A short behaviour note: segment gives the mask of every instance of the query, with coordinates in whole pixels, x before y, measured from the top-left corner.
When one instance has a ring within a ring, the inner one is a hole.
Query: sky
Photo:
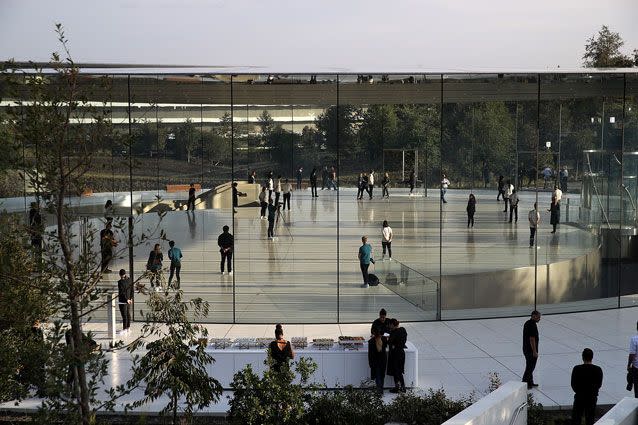
[[[629,53],[638,47],[638,0],[399,0],[268,0],[6,0],[0,0],[0,59],[45,61],[49,59],[52,52],[61,50],[54,32],[54,23],[61,23],[64,27],[75,62],[250,67],[271,72],[362,72],[437,71],[522,70],[573,69],[581,66],[585,42],[605,24],[625,39],[624,52]]]

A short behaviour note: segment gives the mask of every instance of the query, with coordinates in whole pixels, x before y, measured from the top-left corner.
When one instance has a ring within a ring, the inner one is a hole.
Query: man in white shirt
[[[554,188],[552,195],[556,200],[557,203],[560,203],[562,198],[562,193],[563,193],[559,187],[557,186],[559,185],[555,185]]]
[[[540,214],[537,208],[537,203],[534,203],[534,209],[530,210],[528,214],[528,218],[530,229],[530,248],[534,248],[535,237],[538,225],[540,222]]]
[[[446,174],[442,174],[441,187],[441,202],[444,203],[448,203],[445,199],[445,195],[449,186],[450,182],[447,178]]]
[[[510,198],[513,192],[514,188],[515,187],[511,184],[511,180],[507,180],[504,190],[504,201],[505,205],[503,213],[508,211],[508,204],[512,205],[511,204],[511,202]]]
[[[638,398],[638,335],[633,335],[630,340],[628,360],[627,371],[631,373],[631,376],[633,380],[633,385],[635,398]],[[638,322],[637,324],[637,330],[638,328]],[[628,390],[630,389],[628,385]]]
[[[371,171],[368,177],[368,189],[369,199],[372,199],[373,197],[374,181],[374,170],[371,170]]]

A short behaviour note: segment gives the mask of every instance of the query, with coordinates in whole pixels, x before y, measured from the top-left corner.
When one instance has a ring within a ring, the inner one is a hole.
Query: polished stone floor
[[[319,191],[319,198],[312,198],[307,190],[292,193],[291,211],[283,211],[276,227],[277,240],[266,238],[267,221],[259,218],[258,207],[239,207],[233,217],[231,210],[196,210],[193,214],[182,211],[167,212],[161,220],[155,213],[137,216],[136,235],[156,233],[134,249],[136,274],[143,271],[150,250],[155,242],[161,243],[167,269],[168,240],[174,240],[183,252],[181,287],[190,296],[201,296],[212,305],[210,321],[253,323],[285,321],[298,323],[353,322],[374,314],[382,307],[400,313],[404,320],[431,320],[436,318],[437,288],[439,276],[477,273],[552,263],[576,257],[595,249],[598,240],[591,234],[572,225],[562,223],[557,234],[550,234],[548,206],[550,193],[540,192],[538,196],[542,217],[537,251],[528,249],[529,231],[526,217],[536,198],[535,193],[521,193],[519,223],[508,223],[502,202],[496,202],[495,191],[475,190],[478,202],[474,228],[467,229],[465,211],[468,191],[448,190],[446,204],[440,204],[437,192],[430,190],[430,196],[410,196],[406,190],[394,189],[389,199],[381,199],[376,192],[374,199],[357,200],[354,188],[338,191]],[[396,277],[396,285],[387,284],[365,289],[360,287],[362,281],[357,258],[357,252],[362,234],[369,237],[377,263],[370,271],[379,275]],[[220,275],[217,239],[223,225],[229,225],[235,237],[234,276]],[[380,261],[382,220],[387,220],[394,231],[393,261]],[[514,309],[486,310],[490,316],[527,314],[529,306]],[[570,202],[569,221],[576,221],[578,212],[577,202]],[[111,268],[127,267],[128,261],[120,258]],[[563,199],[563,222],[567,217],[567,199]],[[113,273],[105,277],[105,282],[118,280]],[[474,317],[483,313],[469,310],[467,317]],[[116,237],[125,241],[125,228]],[[569,309],[601,308],[594,305]],[[165,232],[161,240],[157,226]]]

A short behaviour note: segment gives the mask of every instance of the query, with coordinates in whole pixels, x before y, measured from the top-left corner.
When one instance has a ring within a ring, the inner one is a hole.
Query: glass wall
[[[122,73],[87,76],[81,80],[87,96],[110,125],[94,155],[84,186],[68,199],[78,214],[78,231],[99,258],[99,233],[112,215],[119,250],[107,269],[129,269],[135,278],[142,276],[155,243],[160,245],[165,286],[171,275],[170,240],[182,251],[181,272],[171,278],[189,298],[202,297],[212,305],[208,321],[223,323],[346,323],[372,320],[381,308],[403,321],[415,321],[526,315],[534,308],[546,313],[589,310],[634,305],[638,288],[633,280],[638,262],[637,221],[638,183],[638,73],[525,74],[362,74],[298,75],[220,74],[184,71],[154,74]],[[39,174],[39,140],[13,138],[5,115],[15,100],[30,100],[26,90],[12,91],[4,78],[0,86],[4,143],[17,145],[15,161],[4,161],[0,191],[3,210],[26,217],[30,204],[43,196],[30,178]],[[372,251],[366,283],[360,253],[364,235]],[[235,241],[223,264],[220,251],[225,247],[224,225]],[[93,137],[80,129],[89,121],[76,119],[77,137]],[[117,273],[104,273],[103,283],[115,284]],[[532,238],[529,218],[541,218]],[[28,102],[14,117],[29,117]],[[146,296],[137,293],[138,313]],[[113,201],[113,210],[104,209],[107,200]]]

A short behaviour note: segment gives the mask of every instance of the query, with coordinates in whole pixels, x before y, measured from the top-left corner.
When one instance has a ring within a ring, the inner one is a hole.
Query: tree
[[[619,33],[610,31],[604,24],[598,34],[589,38],[585,46],[585,53],[583,56],[583,65],[586,67],[603,68],[610,67],[632,67],[635,63],[636,56],[633,61],[630,56],[623,54],[619,49],[625,44]],[[636,55],[636,50],[633,54]]]
[[[261,130],[261,133],[265,140],[269,138],[269,137],[275,129],[276,125],[274,120],[267,110],[263,110],[262,114],[258,118],[258,124]]]
[[[174,130],[176,146],[176,152],[185,152],[186,154],[187,163],[191,163],[191,157],[200,145],[201,141],[198,134],[195,130],[192,120],[189,117],[185,122],[178,124]]]
[[[316,118],[316,127],[323,137],[328,151],[333,153],[337,153],[337,146],[343,152],[348,152],[353,150],[356,146],[358,125],[360,121],[361,110],[353,105],[341,105],[337,106],[332,106],[328,108]]]
[[[182,403],[186,417],[189,421],[195,408],[201,409],[218,400],[222,392],[222,388],[219,382],[207,374],[206,366],[213,363],[214,359],[205,351],[206,343],[202,338],[206,338],[208,334],[205,326],[190,323],[188,316],[190,312],[195,320],[207,317],[209,305],[200,298],[185,302],[182,291],[178,290],[174,292],[151,293],[147,303],[149,310],[144,316],[145,323],[142,329],[143,338],[152,337],[152,342],[146,342],[140,338],[128,347],[131,353],[144,347],[146,351],[142,357],[135,356],[133,362],[133,376],[127,385],[130,390],[143,384],[145,388],[143,398],[130,404],[126,408],[136,408],[167,395],[169,403],[160,411],[161,415],[171,414],[172,425],[178,425],[178,412]]]
[[[358,136],[365,147],[370,167],[377,167],[380,165],[379,160],[382,157],[384,148],[388,148],[396,144],[396,137],[398,129],[398,122],[395,110],[393,105],[372,105],[362,113],[362,121]]]

